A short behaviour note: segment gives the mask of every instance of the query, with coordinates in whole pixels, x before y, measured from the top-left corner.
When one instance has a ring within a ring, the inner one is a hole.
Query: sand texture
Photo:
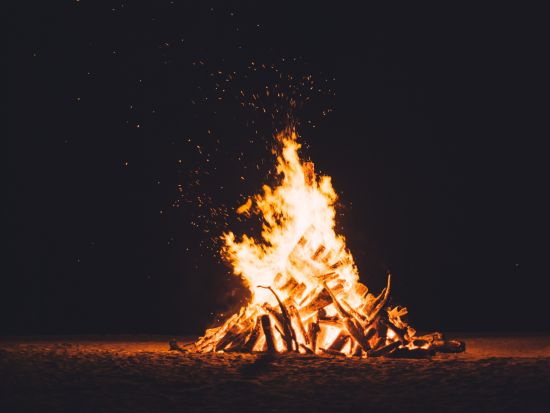
[[[550,412],[550,337],[546,336],[457,336],[467,341],[467,352],[456,355],[437,355],[430,360],[354,359],[292,355],[275,356],[234,354],[184,354],[168,351],[167,337],[91,337],[5,338],[0,341],[0,412],[48,412],[52,411],[95,412],[125,411],[140,412],[342,412],[485,411]]]

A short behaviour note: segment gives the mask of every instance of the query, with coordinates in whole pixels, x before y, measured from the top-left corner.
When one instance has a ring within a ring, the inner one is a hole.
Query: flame
[[[245,234],[239,239],[233,232],[224,233],[222,255],[232,266],[234,274],[240,276],[252,294],[249,303],[219,327],[209,329],[194,345],[198,351],[292,351],[341,355],[377,356],[391,353],[402,354],[409,350],[429,356],[433,348],[445,346],[447,351],[464,351],[464,343],[444,341],[440,333],[416,337],[416,331],[401,319],[408,313],[405,307],[389,307],[390,276],[386,288],[377,296],[372,295],[366,286],[360,282],[357,268],[352,255],[346,247],[345,237],[335,231],[335,204],[338,198],[329,176],[316,176],[313,163],[300,160],[296,131],[289,126],[276,136],[278,147],[273,151],[276,158],[277,185],[264,185],[261,193],[250,198],[235,211],[246,216],[257,214],[263,218],[261,236],[257,239]]]
[[[338,269],[338,279],[344,282],[344,288],[347,292],[358,279],[358,272],[352,256],[345,247],[345,238],[335,232],[335,211],[334,204],[338,200],[329,176],[316,177],[312,163],[300,161],[298,153],[301,146],[297,141],[296,130],[286,129],[278,134],[276,138],[283,148],[277,156],[277,173],[282,178],[278,186],[272,187],[264,184],[263,191],[238,209],[239,213],[247,212],[253,204],[254,211],[263,217],[261,239],[257,240],[244,234],[239,242],[233,232],[224,233],[223,237],[225,244],[221,254],[231,263],[235,274],[242,277],[252,293],[252,304],[262,304],[266,302],[277,305],[269,291],[255,288],[258,285],[274,285],[276,275],[292,272],[297,281],[306,284],[307,291],[320,285],[315,276],[330,271],[330,264],[337,262],[341,263]],[[326,251],[321,260],[314,260],[304,255],[292,257],[293,250],[303,236],[309,248],[304,249],[313,255],[322,244]],[[294,268],[288,268],[290,256]]]

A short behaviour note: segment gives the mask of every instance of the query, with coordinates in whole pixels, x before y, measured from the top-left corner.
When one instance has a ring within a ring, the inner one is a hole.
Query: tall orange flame
[[[345,246],[345,238],[335,232],[335,204],[337,197],[329,176],[316,177],[312,163],[301,161],[297,152],[301,146],[297,141],[297,135],[294,129],[287,129],[277,134],[277,140],[283,147],[277,158],[277,172],[282,178],[280,184],[274,187],[264,185],[262,194],[256,195],[253,200],[254,210],[262,215],[263,221],[261,240],[256,240],[244,234],[241,241],[237,241],[233,232],[224,234],[225,246],[222,254],[233,266],[235,274],[243,277],[252,293],[252,304],[276,303],[269,291],[257,289],[256,285],[273,285],[277,274],[292,273],[298,282],[302,282],[310,289],[319,286],[319,281],[316,277],[330,270],[328,263],[332,264],[338,262],[338,280],[344,281],[344,291],[351,291],[352,286],[358,279],[358,273],[352,256]],[[319,246],[323,245],[325,249],[322,260],[315,260],[303,255],[292,260],[292,253],[302,236],[311,248],[303,250],[313,254]]]

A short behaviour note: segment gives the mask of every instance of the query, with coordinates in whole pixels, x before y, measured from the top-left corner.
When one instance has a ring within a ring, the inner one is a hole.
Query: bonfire
[[[273,186],[264,185],[262,193],[248,199],[246,203],[237,209],[237,213],[247,216],[259,213],[263,219],[261,239],[255,239],[245,234],[239,240],[232,231],[223,235],[222,255],[251,292],[249,302],[220,326],[206,330],[205,334],[186,348],[201,352],[265,352],[272,353],[295,352],[306,354],[358,357],[428,357],[438,352],[464,352],[465,343],[454,340],[446,340],[441,333],[419,335],[404,319],[408,309],[390,304],[391,276],[387,274],[387,286],[375,295],[359,279],[358,269],[342,235],[335,231],[335,206],[337,195],[328,176],[316,176],[313,163],[302,161],[299,156],[300,145],[294,128],[287,128],[277,135],[276,155],[278,183]]]

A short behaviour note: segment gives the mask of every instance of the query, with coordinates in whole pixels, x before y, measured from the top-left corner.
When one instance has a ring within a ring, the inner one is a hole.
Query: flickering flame
[[[444,341],[440,332],[416,338],[414,330],[401,319],[408,313],[404,307],[388,307],[390,288],[389,274],[387,286],[377,297],[368,292],[368,288],[360,282],[357,268],[343,236],[335,231],[335,205],[337,197],[329,176],[316,176],[312,162],[302,162],[298,153],[300,147],[295,129],[287,128],[277,135],[278,148],[273,152],[277,157],[278,184],[273,186],[263,185],[263,192],[249,199],[235,211],[244,215],[259,214],[263,220],[261,238],[255,239],[245,234],[239,239],[231,232],[223,234],[224,246],[221,254],[232,265],[234,273],[242,278],[251,293],[250,302],[221,326],[208,330],[194,345],[198,351],[291,351],[367,357],[392,353],[398,355],[408,351],[425,354],[438,346],[446,351],[463,351],[464,343]]]
[[[225,246],[222,251],[223,255],[232,265],[236,275],[242,276],[252,293],[252,304],[262,304],[266,302],[272,305],[278,304],[269,290],[255,288],[259,285],[274,286],[277,276],[283,277],[287,274],[292,274],[296,281],[305,285],[304,295],[321,284],[318,277],[333,270],[330,266],[337,263],[337,276],[328,284],[333,286],[341,282],[351,304],[356,303],[359,298],[354,295],[351,287],[358,279],[358,272],[351,255],[345,246],[345,238],[335,232],[335,204],[337,197],[329,176],[316,177],[312,163],[301,161],[297,152],[301,146],[297,141],[297,136],[294,130],[288,129],[278,134],[277,140],[283,146],[277,157],[277,172],[282,178],[278,186],[272,187],[264,184],[263,192],[250,199],[236,211],[240,213],[248,213],[251,208],[263,217],[263,226],[260,240],[256,240],[244,234],[239,242],[233,232],[224,234]],[[302,248],[296,248],[301,238],[307,244]],[[281,292],[281,298],[286,299],[287,295]]]

